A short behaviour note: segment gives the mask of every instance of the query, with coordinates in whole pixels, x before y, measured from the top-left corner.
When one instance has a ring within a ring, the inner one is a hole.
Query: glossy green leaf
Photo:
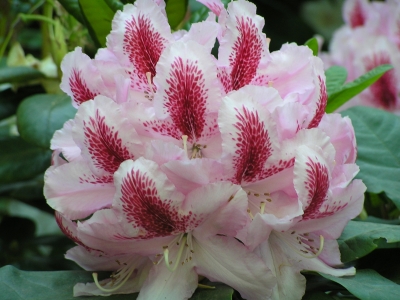
[[[188,30],[189,30],[191,26],[193,23],[197,23],[205,20],[208,16],[210,10],[206,7],[205,6],[201,6],[199,9],[191,13],[189,20],[187,21],[183,27],[183,29]]]
[[[357,158],[357,163],[360,168],[357,178],[361,178],[367,187],[367,191],[377,194],[384,192],[392,200],[399,209],[400,207],[400,118],[393,114],[385,111],[367,107],[359,106],[348,109],[342,112],[342,115],[350,117],[355,130],[358,151]]]
[[[43,78],[44,76],[41,72],[35,69],[30,67],[19,66],[17,67],[8,67],[0,68],[0,84],[5,83],[17,83],[24,82],[36,79]]]
[[[170,25],[173,29],[177,28],[183,20],[186,14],[188,2],[188,0],[167,0],[166,3],[166,11],[168,19],[168,21]]]
[[[48,272],[22,271],[10,266],[6,266],[0,269],[0,289],[3,300],[32,300],[36,299],[47,300],[75,300],[78,298],[73,298],[72,293],[73,286],[77,283],[82,282],[94,282],[90,272],[82,271],[62,271]],[[233,290],[225,285],[216,283],[206,283],[215,287],[215,289],[197,289],[191,299],[194,300],[232,300]],[[130,294],[126,295],[113,295],[106,298],[108,299],[129,300],[133,300],[137,298],[137,294]],[[83,299],[105,299],[99,295],[98,297],[86,297]]]
[[[105,0],[105,1],[110,8],[115,12],[119,10],[121,10],[122,12],[124,4],[120,1],[116,0]]]
[[[334,93],[338,92],[342,87],[346,80],[348,75],[347,71],[344,67],[338,66],[332,66],[325,71],[326,79],[326,85],[328,96],[328,97]]]
[[[8,183],[27,180],[45,171],[49,167],[51,159],[51,151],[38,147],[34,146],[19,138],[15,138],[13,139],[4,141],[0,141],[0,184]]]
[[[85,24],[84,18],[80,8],[78,0],[58,0],[68,13],[72,15],[75,19],[79,21],[80,23]]]
[[[350,221],[345,228],[341,236],[338,240],[341,254],[341,259],[344,263],[352,261],[362,257],[371,252],[383,244],[400,243],[400,229],[398,225],[392,225],[372,223],[368,222]]]
[[[313,38],[312,38],[306,41],[305,44],[307,46],[312,50],[314,56],[318,56],[319,48],[318,41],[315,37]]]
[[[328,103],[326,107],[326,112],[329,113],[333,112],[349,100],[377,81],[383,74],[393,68],[391,65],[382,65],[373,69],[355,80],[344,85],[338,90],[329,95],[328,99]]]
[[[33,144],[48,149],[50,146],[50,141],[55,131],[62,128],[63,124],[69,119],[74,118],[76,111],[72,106],[70,97],[65,95],[60,95],[38,94],[30,97],[24,100],[19,107],[17,113],[17,123],[20,134],[23,139]]]
[[[114,16],[114,12],[108,5],[105,0],[79,0],[79,4],[83,15],[85,20],[85,23],[92,38],[98,47],[104,47],[106,44],[106,39],[107,35],[111,32],[111,28],[112,20]]]
[[[398,300],[400,293],[400,286],[393,282],[380,275],[373,270],[365,269],[367,270],[357,270],[356,276],[346,277],[335,277],[330,275],[319,273],[324,277],[338,283],[344,287],[355,296],[362,300]]]

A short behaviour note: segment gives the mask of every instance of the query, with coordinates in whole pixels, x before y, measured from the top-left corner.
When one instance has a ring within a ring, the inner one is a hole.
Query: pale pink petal
[[[62,213],[63,215],[72,220],[85,218],[99,209],[110,206],[115,192],[114,186],[112,182],[112,177],[98,177],[94,175],[86,164],[80,161],[76,161],[55,168],[51,167],[45,172],[45,179],[44,194],[49,205],[54,209]]]
[[[184,195],[178,191],[161,170],[156,163],[145,159],[141,157],[134,162],[130,160],[123,162],[115,175],[115,182],[117,190],[113,205],[121,212],[133,228],[139,229],[138,238],[146,239],[174,235],[185,231],[190,227],[196,227],[200,221],[197,215],[191,211],[182,211],[181,206],[184,199]]]
[[[229,86],[225,86],[225,91],[237,90],[251,82],[256,75],[257,69],[261,66],[266,66],[269,59],[268,43],[265,34],[261,32],[264,25],[264,19],[256,14],[256,6],[250,2],[244,1],[235,1],[228,4],[228,15],[223,26],[227,26],[224,35],[219,39],[220,44],[218,58],[218,62],[220,67],[228,68],[226,74],[227,78],[223,78],[220,80],[229,82]]]
[[[220,236],[216,236],[205,240],[194,240],[194,258],[196,262],[196,270],[198,274],[206,277],[212,281],[217,281],[222,282],[230,286],[239,292],[243,298],[255,300],[260,299],[265,299],[271,296],[272,289],[275,285],[276,281],[273,275],[262,260],[252,253],[247,250],[246,247],[234,238]]]
[[[174,238],[174,236],[170,236],[145,240],[140,240],[140,229],[136,228],[133,228],[131,224],[126,221],[120,213],[113,209],[104,209],[95,212],[91,218],[83,222],[78,222],[78,236],[80,240],[84,241],[87,246],[101,249],[109,255],[114,255],[124,253],[133,253],[148,256],[153,256],[163,252],[163,247],[169,244]]]
[[[348,117],[343,117],[339,114],[326,114],[322,119],[320,125],[317,127],[321,129],[330,137],[330,141],[333,145],[336,151],[335,160],[338,165],[346,164],[351,163],[355,163],[357,152],[356,142],[354,130],[351,121]]]
[[[210,52],[214,46],[216,41],[217,36],[221,29],[219,24],[215,20],[215,15],[210,15],[205,21],[192,24],[190,30],[185,34],[183,36],[180,41],[186,42],[190,40],[194,41],[202,45]]]
[[[223,161],[225,167],[229,175],[235,183],[248,182],[253,182],[268,177],[267,168],[269,160],[277,150],[278,145],[275,126],[268,110],[256,102],[247,94],[241,91],[237,91],[224,98],[220,111],[218,121],[223,141],[222,147],[224,152]]]
[[[271,238],[267,241],[261,244],[255,251],[266,263],[274,275],[277,279],[277,284],[273,290],[273,295],[271,299],[281,300],[290,299],[301,299],[304,295],[306,284],[306,279],[300,272],[300,268],[293,257],[287,255],[287,251],[284,251],[287,246],[273,235],[271,235]]]
[[[197,0],[197,2],[199,2],[206,6],[208,8],[217,16],[219,16],[220,15],[222,10],[224,10],[224,5],[221,0]]]
[[[318,100],[316,104],[316,109],[313,115],[313,117],[309,124],[307,128],[314,128],[318,126],[321,120],[325,114],[326,104],[327,106],[328,95],[326,89],[326,85],[324,81],[320,75],[318,78],[319,84],[319,88],[315,89],[319,92],[318,95]]]
[[[67,161],[73,161],[81,158],[81,150],[78,146],[73,139],[72,134],[72,129],[75,123],[74,120],[69,120],[63,124],[63,128],[55,132],[51,141],[50,149],[55,150],[59,150]]]
[[[62,79],[60,87],[63,91],[71,97],[73,106],[76,107],[88,100],[93,99],[97,95],[101,93],[103,84],[100,73],[89,56],[83,53],[81,48],[77,47],[74,51],[67,54],[64,58],[61,64],[61,69],[63,73]]]
[[[140,156],[143,151],[140,140],[134,128],[124,116],[123,108],[108,98],[103,96],[97,96],[94,101],[89,101],[80,106],[75,118],[75,125],[73,129],[74,139],[82,150],[82,155],[89,163],[93,171],[98,176],[105,176],[110,175],[112,176],[122,162],[128,159],[134,159]]]
[[[207,50],[200,45],[191,41],[185,43],[176,42],[164,51],[157,66],[157,75],[154,79],[154,82],[157,87],[157,92],[154,98],[154,103],[156,116],[161,119],[166,119],[167,123],[162,125],[154,124],[158,131],[162,132],[166,135],[172,136],[176,139],[180,140],[183,135],[188,135],[188,142],[195,142],[207,136],[212,136],[217,129],[217,124],[212,122],[213,119],[209,120],[207,118],[210,113],[216,112],[219,105],[221,92],[213,57]]]
[[[213,159],[201,158],[203,159],[181,160],[172,160],[166,163],[162,167],[162,169],[174,185],[177,186],[178,190],[185,194],[195,189],[205,185],[219,181],[223,177],[221,164],[217,161]]]
[[[158,5],[151,0],[137,0],[134,5],[125,5],[123,11],[118,11],[115,16],[112,23],[112,30],[110,34],[107,38],[107,46],[113,52],[120,62],[125,68],[131,79],[131,88],[135,90],[148,91],[149,87],[146,73],[149,72],[153,78],[156,73],[156,65],[163,50],[173,39],[167,19],[163,12],[163,8]]]
[[[181,300],[189,299],[192,295],[197,287],[198,283],[198,276],[193,266],[192,261],[178,266],[176,270],[172,272],[165,266],[165,262],[161,261],[158,265],[153,266],[143,286],[137,299],[140,300],[154,300],[170,300],[183,299]],[[173,257],[175,253],[171,252]]]
[[[220,235],[235,236],[247,224],[248,220],[247,209],[248,205],[246,193],[240,187],[229,182],[218,182],[220,183],[209,184],[203,187],[197,189],[188,194],[184,204],[185,208],[190,209],[200,216],[205,221],[194,229],[193,233],[197,236],[207,237],[220,234]]]
[[[160,166],[170,162],[183,160],[187,159],[187,155],[183,149],[172,143],[164,142],[160,140],[152,140],[150,145],[146,149],[144,157],[155,162]]]

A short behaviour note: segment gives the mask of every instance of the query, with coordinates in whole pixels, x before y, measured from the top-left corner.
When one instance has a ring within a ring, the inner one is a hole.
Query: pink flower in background
[[[398,114],[400,111],[400,100],[399,96],[400,92],[400,42],[399,38],[400,26],[400,3],[397,1],[378,2],[374,1],[370,2],[365,0],[349,0],[344,3],[343,14],[346,24],[335,32],[329,47],[329,53],[321,55],[325,63],[325,68],[334,65],[344,66],[348,71],[348,80],[351,81],[380,65],[385,64],[390,64],[395,68],[387,72],[375,83],[363,92],[344,105],[341,109],[352,106],[359,105],[365,105],[383,109],[394,112]]]
[[[164,1],[139,0],[116,14],[106,48],[100,49],[92,60],[78,48],[64,58],[62,88],[71,97],[78,114],[55,133],[50,147],[54,150],[53,165],[46,171],[44,193],[50,206],[56,210],[56,217],[61,230],[78,245],[65,255],[88,271],[113,271],[111,278],[101,281],[75,285],[74,296],[140,292],[138,299],[189,299],[198,285],[199,275],[232,286],[246,299],[300,299],[304,292],[305,283],[300,270],[314,270],[340,276],[354,273],[353,269],[340,269],[340,259],[336,241],[348,221],[360,212],[364,187],[360,181],[351,181],[359,170],[355,164],[356,146],[351,121],[338,115],[325,115],[327,96],[322,62],[308,47],[285,43],[279,51],[269,52],[267,38],[262,32],[264,20],[256,14],[256,7],[246,0],[232,1],[225,10],[221,1],[201,1],[213,11],[205,21],[192,25],[191,30],[172,33],[167,21]],[[219,42],[218,60],[210,54],[217,38]],[[365,63],[370,67],[380,58],[375,58]]]

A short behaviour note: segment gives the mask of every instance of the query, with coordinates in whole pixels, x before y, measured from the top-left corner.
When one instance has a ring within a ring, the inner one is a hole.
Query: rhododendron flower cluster
[[[126,5],[114,18],[106,49],[100,49],[92,60],[78,48],[66,56],[62,64],[63,75],[61,87],[71,98],[78,112],[52,138],[53,164],[45,174],[45,195],[50,206],[56,210],[56,219],[62,231],[78,245],[65,255],[87,270],[93,271],[94,283],[78,283],[74,288],[74,296],[140,292],[138,299],[189,299],[203,278],[224,283],[234,288],[246,299],[301,299],[305,289],[305,279],[299,271],[310,270],[338,276],[355,274],[355,268],[342,268],[336,240],[349,220],[361,212],[365,187],[360,180],[352,180],[357,173],[355,136],[350,120],[337,114],[325,115],[327,97],[323,64],[306,46],[285,43],[279,51],[270,53],[266,36],[262,31],[264,20],[256,14],[256,6],[245,0],[231,2],[226,9],[220,1],[200,1],[212,10],[206,20],[192,25],[190,30],[170,33],[163,1],[137,0],[134,5]],[[113,271],[111,277],[99,282],[96,271]],[[217,39],[219,43],[218,59],[210,53]]]
[[[384,2],[361,0],[348,0],[344,2],[343,11],[343,17],[346,24],[336,31],[331,42],[329,53],[321,56],[325,63],[326,68],[332,65],[337,65],[345,67],[348,71],[348,80],[353,80],[380,65],[385,64],[391,64],[394,68],[386,73],[373,85],[344,105],[343,108],[358,105],[365,105],[383,109],[400,114],[400,108],[400,1],[396,0],[388,0]]]

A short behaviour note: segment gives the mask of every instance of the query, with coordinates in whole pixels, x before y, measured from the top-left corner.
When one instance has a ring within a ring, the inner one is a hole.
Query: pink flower
[[[115,183],[117,188],[113,203],[113,209],[97,211],[89,220],[78,225],[78,236],[87,248],[101,249],[112,257],[126,257],[121,262],[133,259],[137,262],[131,266],[128,262],[121,272],[130,278],[142,257],[149,257],[154,263],[140,291],[138,299],[188,299],[197,287],[198,274],[213,280],[223,282],[237,289],[247,299],[264,299],[275,283],[264,263],[255,255],[249,252],[243,244],[237,241],[234,237],[247,223],[247,194],[238,186],[228,182],[220,182],[204,184],[199,187],[186,192],[181,192],[179,181],[172,183],[157,164],[142,157],[135,161],[128,160],[123,163],[115,174]],[[99,260],[91,257],[87,253],[80,257],[74,254],[73,259],[86,267],[88,260]],[[201,172],[197,165],[202,163],[200,159],[193,166],[193,173]],[[93,289],[89,284],[85,293]],[[101,293],[98,289],[95,294]]]
[[[399,96],[400,82],[400,55],[399,51],[400,43],[399,37],[400,23],[400,16],[399,18],[400,7],[396,1],[378,2],[369,2],[365,0],[345,1],[343,12],[346,25],[337,30],[330,44],[330,49],[329,54],[323,54],[322,56],[326,63],[326,68],[332,65],[339,65],[345,67],[348,71],[348,80],[351,81],[380,65],[385,64],[389,64],[393,65],[394,69],[387,72],[373,85],[344,105],[341,109],[357,105],[365,105],[383,109],[397,113],[400,111],[400,100]]]

